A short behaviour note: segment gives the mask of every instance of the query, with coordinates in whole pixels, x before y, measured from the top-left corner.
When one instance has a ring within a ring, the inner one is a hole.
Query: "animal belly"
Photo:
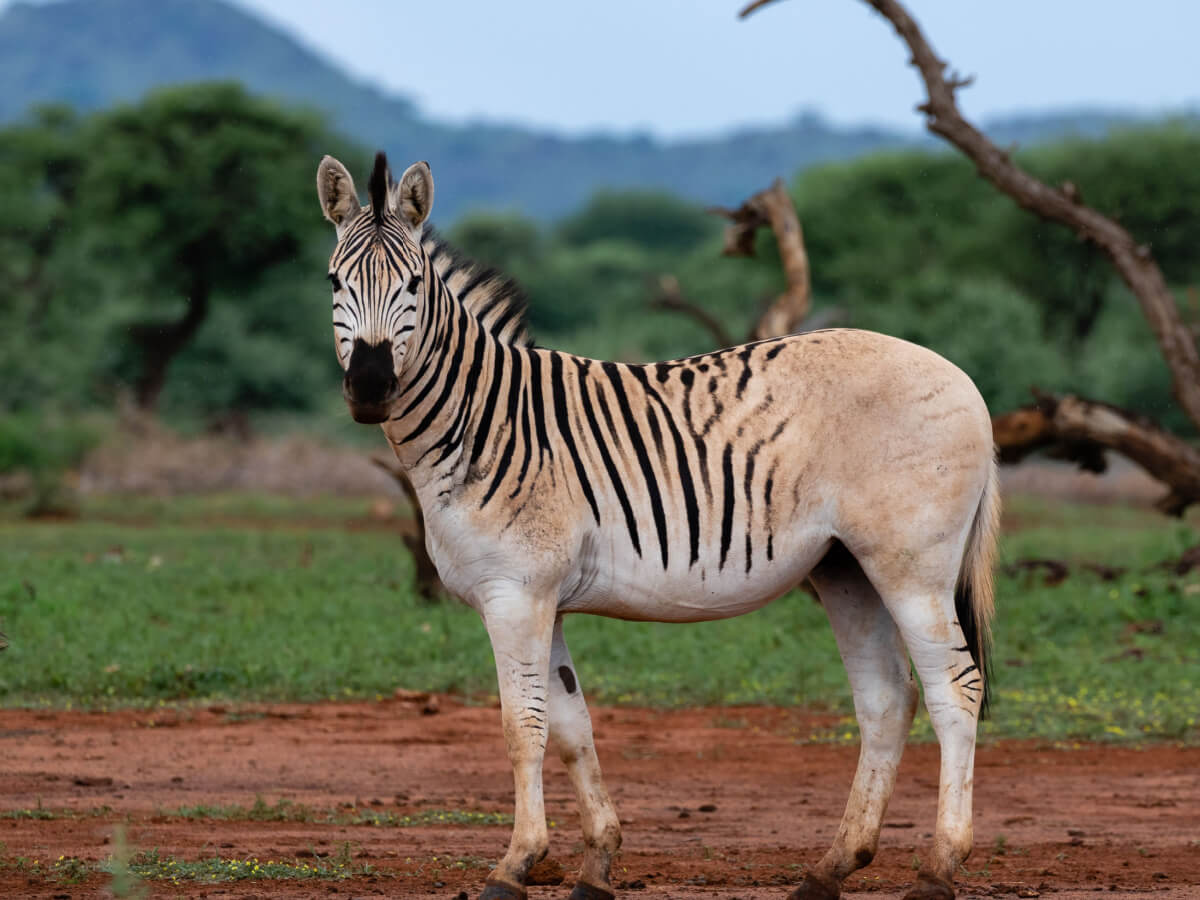
[[[797,585],[812,569],[828,549],[828,539],[801,547],[769,564],[755,567],[750,573],[727,566],[723,568],[703,565],[703,559],[681,571],[656,567],[652,561],[640,560],[633,564],[597,560],[594,571],[581,588],[559,606],[565,612],[582,612],[629,620],[685,623],[727,618],[754,611]]]

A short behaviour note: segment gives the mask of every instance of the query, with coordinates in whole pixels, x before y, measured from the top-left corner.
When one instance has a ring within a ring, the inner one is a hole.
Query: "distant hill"
[[[773,179],[817,162],[847,158],[883,148],[929,145],[928,141],[879,128],[839,128],[807,113],[777,127],[748,129],[706,139],[662,141],[644,136],[564,136],[522,127],[491,124],[448,125],[428,119],[409,101],[350,79],[327,60],[265,22],[221,0],[62,0],[44,4],[13,3],[0,18],[0,122],[16,120],[33,104],[64,101],[86,110],[137,99],[148,90],[168,83],[237,78],[254,91],[326,111],[335,127],[369,148],[385,148],[398,165],[414,159],[429,159],[438,180],[438,218],[445,223],[470,207],[516,210],[541,219],[564,214],[600,187],[649,187],[670,190],[699,203],[735,204]],[[1030,143],[1070,133],[1097,134],[1134,117],[1112,112],[1072,112],[1061,115],[1020,117],[994,123],[987,129],[998,141]]]

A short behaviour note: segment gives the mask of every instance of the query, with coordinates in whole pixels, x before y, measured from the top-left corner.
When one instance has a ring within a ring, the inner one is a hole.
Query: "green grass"
[[[341,880],[358,875],[371,874],[373,870],[367,865],[352,866],[347,846],[346,852],[331,858],[315,858],[311,861],[293,860],[261,860],[256,857],[244,859],[209,858],[197,860],[185,860],[170,856],[162,856],[156,851],[136,854],[128,863],[129,872],[141,878],[156,881],[214,883],[253,880]]]
[[[342,810],[320,810],[283,799],[269,805],[261,796],[250,806],[236,805],[193,805],[158,812],[162,817],[195,820],[300,822],[346,826],[365,825],[380,827],[425,827],[436,825],[482,826],[487,825],[511,825],[513,820],[510,814],[494,812],[429,809],[407,814],[391,811],[350,808]]]
[[[177,885],[187,882],[213,884],[241,881],[277,880],[345,880],[355,876],[379,874],[368,864],[354,864],[351,857],[350,844],[346,843],[338,854],[306,860],[213,857],[195,860],[188,860],[161,854],[156,850],[131,854],[125,849],[99,864],[75,857],[61,856],[53,862],[29,857],[0,855],[0,870],[9,869],[28,877],[30,883],[40,882],[68,886],[81,884],[97,873],[110,875],[109,892],[114,896],[145,896],[146,892],[138,886],[141,880],[168,882]]]
[[[269,701],[383,697],[399,686],[482,698],[496,692],[491,652],[479,616],[457,603],[424,605],[410,592],[411,564],[396,534],[344,528],[345,522],[365,517],[366,502],[217,496],[183,501],[107,501],[89,505],[76,523],[31,523],[11,517],[0,519],[0,625],[12,644],[0,659],[0,704],[98,707],[214,700]],[[984,735],[1072,739],[1196,739],[1200,691],[1200,573],[1180,577],[1152,566],[1200,541],[1196,527],[1142,511],[1021,501],[1010,512],[1023,528],[1005,537],[1002,560],[1053,556],[1076,566],[1065,583],[1047,587],[1036,571],[999,576],[994,715]],[[748,617],[687,626],[622,622],[573,616],[566,627],[584,689],[593,701],[660,705],[781,703],[851,713],[849,690],[824,613],[808,594],[794,593]],[[1089,561],[1128,569],[1110,582],[1076,565]],[[852,718],[818,738],[854,739]],[[929,737],[928,722],[918,721],[916,733]]]

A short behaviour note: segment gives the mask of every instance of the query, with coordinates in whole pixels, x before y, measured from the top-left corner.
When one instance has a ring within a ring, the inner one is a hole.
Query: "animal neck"
[[[383,426],[385,435],[419,493],[424,485],[436,485],[436,492],[445,492],[466,476],[466,461],[477,425],[476,394],[482,372],[506,349],[449,288],[434,266],[427,265],[424,277],[428,286],[400,373],[400,396],[392,416]]]

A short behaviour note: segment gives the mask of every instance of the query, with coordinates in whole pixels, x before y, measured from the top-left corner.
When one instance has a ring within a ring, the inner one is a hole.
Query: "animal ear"
[[[325,217],[335,225],[339,235],[359,213],[361,209],[352,176],[342,163],[327,154],[322,160],[317,170],[317,187],[319,200]]]
[[[427,162],[421,161],[410,166],[392,189],[391,204],[395,212],[414,229],[419,229],[429,216],[433,204],[434,188],[432,173]]]

